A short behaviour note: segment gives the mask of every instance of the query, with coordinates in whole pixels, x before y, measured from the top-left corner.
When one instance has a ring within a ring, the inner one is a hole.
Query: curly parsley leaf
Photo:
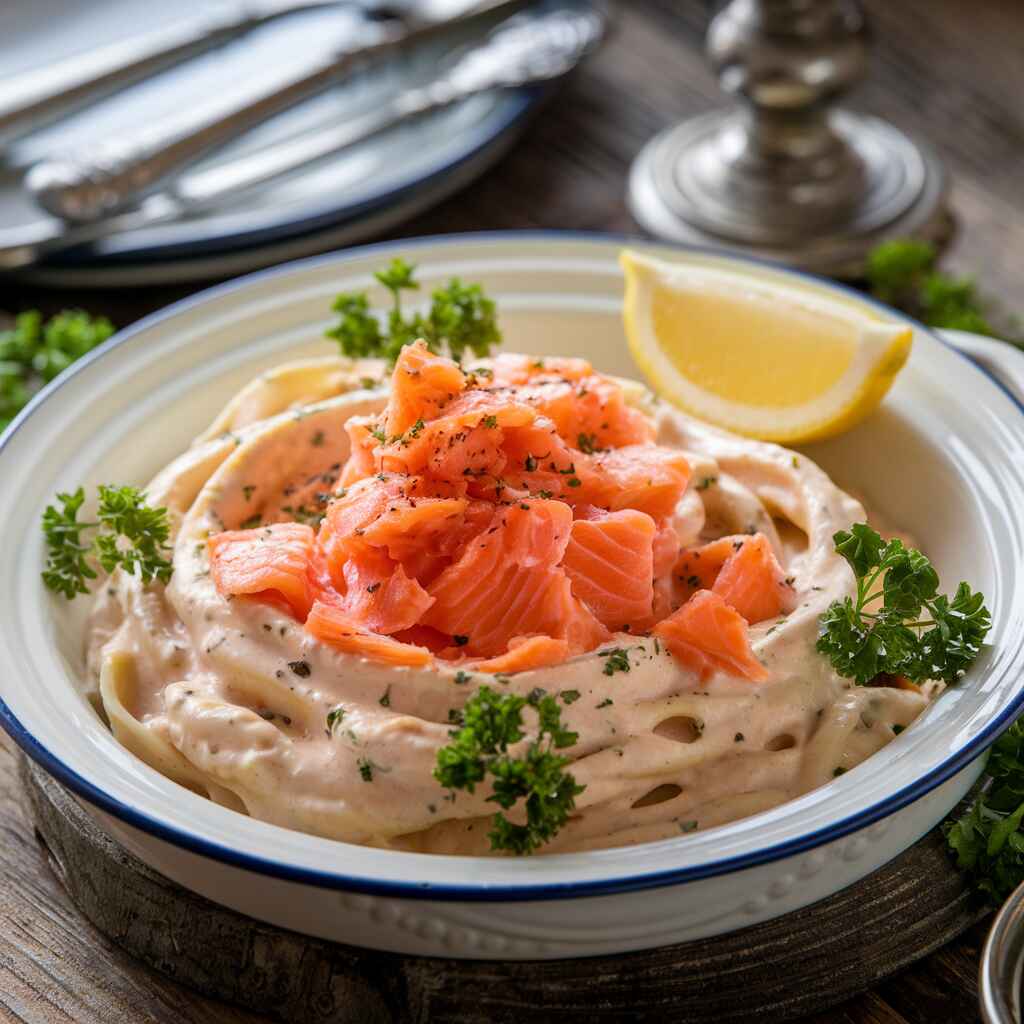
[[[486,356],[501,340],[494,302],[486,296],[478,284],[465,284],[456,278],[432,293],[430,307],[426,315],[417,312],[405,314],[402,304],[402,292],[419,290],[420,284],[415,278],[416,266],[398,258],[373,276],[391,293],[391,307],[383,323],[370,310],[366,292],[341,293],[335,301],[332,309],[340,315],[339,323],[325,333],[336,340],[343,355],[354,358],[380,357],[394,364],[403,346],[422,338],[430,350],[438,354],[446,349],[454,359],[461,362],[469,352],[478,357]]]
[[[166,509],[147,506],[145,492],[130,486],[100,485],[97,522],[81,522],[77,517],[86,497],[82,487],[71,494],[57,494],[59,506],[48,505],[42,516],[42,527],[47,548],[47,563],[41,577],[47,587],[69,599],[88,592],[87,580],[96,578],[95,561],[108,573],[119,567],[130,573],[137,573],[145,584],[157,579],[164,583],[170,579],[172,567],[169,557],[169,525]],[[82,535],[87,531],[95,531],[87,544]]]
[[[555,836],[567,820],[575,805],[575,797],[584,790],[565,769],[568,759],[553,752],[573,745],[579,736],[561,726],[561,710],[553,696],[533,694],[526,698],[511,694],[501,695],[484,685],[468,701],[462,711],[462,727],[451,733],[451,743],[438,751],[434,777],[449,790],[472,791],[489,776],[493,793],[487,799],[505,810],[518,805],[525,811],[525,823],[511,822],[500,810],[494,816],[489,837],[493,848],[521,855],[532,853]],[[508,748],[524,739],[523,711],[530,705],[537,715],[537,734],[520,757],[512,756]]]
[[[79,487],[73,494],[58,493],[57,500],[62,507],[47,506],[42,517],[42,524],[48,550],[47,566],[41,576],[49,589],[62,594],[70,600],[77,594],[89,593],[85,579],[95,579],[97,574],[89,565],[88,558],[91,548],[82,542],[82,532],[95,524],[78,522],[77,515],[85,499],[84,489]]]
[[[896,539],[885,541],[866,524],[856,524],[849,530],[834,534],[835,549],[847,560],[856,577],[856,596],[833,602],[821,617],[817,651],[828,657],[837,673],[864,685],[882,673],[903,676],[916,682],[934,678],[956,683],[979,653],[991,622],[983,597],[962,581],[952,600],[938,593],[939,577],[927,557]]]
[[[497,324],[495,303],[484,294],[478,284],[465,285],[455,277],[444,287],[433,292],[431,309],[424,324],[423,337],[431,351],[439,352],[445,344],[452,357],[460,363],[469,350],[477,357],[485,357],[501,340],[501,334]]]

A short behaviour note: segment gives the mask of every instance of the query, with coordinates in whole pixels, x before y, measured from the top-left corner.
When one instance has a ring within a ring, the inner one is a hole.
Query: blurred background
[[[626,196],[631,164],[653,136],[687,117],[734,104],[706,56],[706,36],[711,17],[722,5],[695,0],[630,0],[605,7],[612,16],[605,40],[571,74],[551,82],[484,92],[418,121],[408,122],[266,185],[244,191],[186,219],[113,233],[95,243],[45,254],[34,263],[0,273],[0,310],[86,308],[121,325],[211,282],[269,264],[358,242],[444,232],[524,228],[643,233]],[[1024,251],[1024,59],[1024,4],[1017,0],[900,0],[898,4],[869,0],[863,6],[871,29],[866,75],[841,98],[843,104],[882,118],[933,147],[949,175],[949,207],[958,226],[943,260],[949,272],[972,274],[983,292],[1005,306],[1020,294],[1014,255]],[[36,237],[49,220],[23,185],[27,168],[57,156],[93,158],[219,101],[230,104],[267,90],[334,54],[360,17],[344,4],[279,18],[55,124],[5,142],[0,173],[0,244]],[[499,16],[441,33],[416,47],[346,78],[275,118],[267,118],[184,171],[186,177],[270,149],[284,150],[375,110],[405,89],[433,80],[469,47],[480,45]],[[10,84],[21,72],[50,70],[64,57],[174,26],[198,25],[220,11],[232,17],[237,7],[194,0],[159,6],[130,0],[8,0],[0,14],[0,68]],[[812,11],[823,3],[807,0],[792,6]],[[534,4],[531,13],[566,4]]]

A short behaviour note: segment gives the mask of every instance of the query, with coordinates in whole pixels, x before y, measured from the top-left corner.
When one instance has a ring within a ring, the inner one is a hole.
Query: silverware
[[[105,141],[88,153],[74,153],[45,160],[33,166],[25,177],[25,185],[45,211],[72,223],[88,223],[127,211],[203,155],[336,82],[367,62],[378,60],[456,26],[502,8],[520,6],[524,0],[429,0],[409,6],[410,16],[399,20],[369,21],[343,49],[322,56],[300,70],[287,70],[251,98],[239,102],[234,96],[214,97],[207,103],[137,132],[132,138]]]
[[[188,175],[167,189],[146,198],[136,210],[104,221],[70,226],[50,219],[31,235],[7,240],[0,231],[0,268],[12,269],[33,263],[46,254],[85,244],[115,233],[166,222],[209,208],[247,189],[287,175],[401,123],[434,112],[482,92],[498,88],[512,88],[553,79],[570,71],[602,41],[607,19],[595,10],[564,8],[542,16],[519,15],[493,31],[487,41],[466,51],[433,81],[403,91],[372,112],[310,136],[275,145],[223,165]]]
[[[1024,884],[1013,892],[996,914],[983,949],[979,974],[979,1001],[984,1024],[1021,1024],[1022,971],[1024,971]]]
[[[323,7],[347,5],[376,12],[379,8],[353,0],[260,0],[232,12],[224,10],[170,25],[67,58],[32,71],[0,78],[0,138],[4,143],[49,124],[104,96],[208,50],[215,48],[264,24],[290,14]]]

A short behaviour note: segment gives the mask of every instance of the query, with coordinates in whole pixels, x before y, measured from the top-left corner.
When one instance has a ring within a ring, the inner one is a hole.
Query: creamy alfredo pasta
[[[819,616],[830,603],[853,590],[850,570],[833,548],[832,534],[865,517],[862,505],[838,489],[815,464],[781,447],[734,437],[654,402],[639,385],[624,384],[627,402],[650,418],[655,444],[684,454],[691,475],[669,520],[682,550],[725,536],[765,536],[792,592],[785,612],[750,625],[748,647],[765,672],[758,681],[721,671],[696,673],[647,632],[613,629],[596,649],[537,669],[486,676],[456,650],[436,654],[418,665],[390,663],[317,640],[283,602],[221,593],[211,574],[209,538],[259,522],[312,521],[337,490],[350,455],[350,422],[379,415],[388,400],[381,364],[332,358],[284,365],[245,388],[192,447],[157,475],[148,488],[150,503],[168,507],[172,524],[174,573],[169,584],[146,585],[119,570],[98,593],[87,634],[91,685],[118,740],[160,773],[222,805],[284,827],[355,843],[423,852],[487,854],[491,804],[486,786],[449,800],[433,776],[436,757],[476,682],[489,681],[506,692],[563,694],[562,722],[579,737],[566,752],[581,791],[572,817],[545,849],[547,853],[635,844],[717,826],[768,808],[829,782],[885,745],[926,707],[928,691],[853,684],[840,678],[815,650]],[[344,709],[327,729],[329,714]]]

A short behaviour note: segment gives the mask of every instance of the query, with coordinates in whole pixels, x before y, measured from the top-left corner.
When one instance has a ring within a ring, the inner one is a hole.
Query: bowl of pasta
[[[643,249],[715,287],[727,279],[790,298],[792,322],[840,307],[901,347],[902,372],[874,412],[831,436],[787,445],[724,431],[650,393],[623,337],[622,238],[554,233],[502,233],[405,240],[300,261],[213,288],[124,330],[45,389],[0,439],[0,511],[10,542],[0,552],[5,617],[0,624],[0,722],[22,749],[71,791],[119,843],[163,875],[250,916],[315,936],[394,952],[471,958],[546,959],[623,952],[711,936],[767,920],[829,896],[884,864],[941,821],[981,774],[983,753],[1024,707],[1024,593],[1016,577],[1024,558],[1024,423],[1019,352],[985,339],[937,335],[838,285],[734,257],[648,245]]]

